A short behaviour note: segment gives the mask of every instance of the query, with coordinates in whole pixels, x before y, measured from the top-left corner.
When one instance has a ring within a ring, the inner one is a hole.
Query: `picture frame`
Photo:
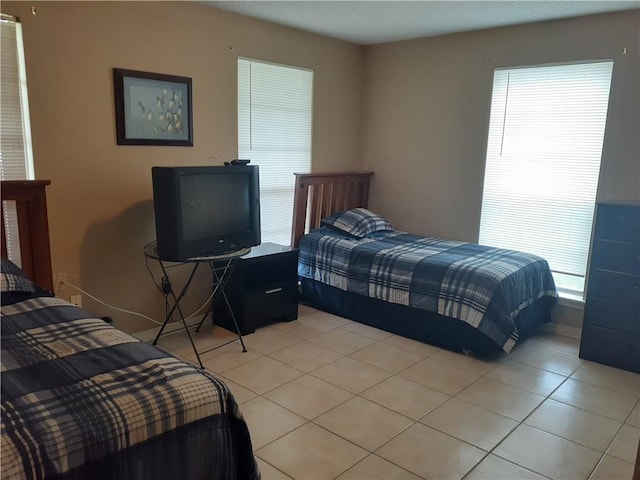
[[[113,70],[117,145],[189,146],[193,146],[192,119],[192,79],[187,77],[115,68]]]

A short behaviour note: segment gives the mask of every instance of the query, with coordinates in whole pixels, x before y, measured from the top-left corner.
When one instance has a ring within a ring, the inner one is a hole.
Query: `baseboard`
[[[133,336],[137,338],[143,342],[151,342],[155,337],[160,327],[155,327],[157,328],[146,329],[148,330],[138,331],[130,334]]]
[[[560,323],[551,322],[549,323],[545,323],[540,326],[540,330],[577,339],[581,338],[582,329],[580,328],[567,325]]]
[[[540,325],[539,330],[544,331],[577,339],[581,338],[582,329],[580,328],[554,322],[550,322]],[[140,340],[147,343],[153,341],[158,332],[160,327],[155,327],[153,328],[136,332],[131,334]],[[182,327],[171,326],[174,328],[168,327],[168,329],[175,331],[183,331]]]
[[[154,340],[161,327],[156,327],[149,329],[135,332],[129,334],[144,342],[149,343]],[[168,335],[175,332],[184,332],[182,325],[178,325],[171,323],[173,324],[169,324],[163,333],[163,336]],[[196,324],[190,326],[198,325]]]

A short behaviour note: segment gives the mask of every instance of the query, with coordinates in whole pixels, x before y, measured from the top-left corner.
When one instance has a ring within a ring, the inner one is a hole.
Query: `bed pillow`
[[[56,295],[54,293],[40,287],[27,278],[21,269],[10,261],[2,257],[1,276],[1,284],[2,292],[0,296],[0,304],[3,306],[9,305],[26,300],[39,297],[51,297]]]
[[[24,273],[19,267],[9,260],[5,258],[1,258],[1,293],[16,292],[29,292],[31,293],[36,291],[35,287],[32,281],[27,278]]]
[[[358,208],[335,213],[321,220],[321,224],[325,225],[337,230],[359,238],[363,238],[375,232],[382,231],[391,231],[393,228],[388,220],[364,208]]]

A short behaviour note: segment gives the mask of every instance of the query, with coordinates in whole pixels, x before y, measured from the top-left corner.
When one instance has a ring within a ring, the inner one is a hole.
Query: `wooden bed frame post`
[[[24,181],[2,181],[1,188],[1,201],[15,201],[17,214],[20,243],[20,250],[23,272],[39,286],[52,291],[54,289],[51,261],[49,231],[48,226],[46,194],[46,186],[50,184],[50,180],[28,180]],[[4,208],[2,208],[2,255],[6,257],[6,234],[4,224]]]
[[[301,237],[308,231],[319,227],[321,219],[335,212],[361,207],[365,208],[368,204],[369,184],[373,171],[355,171],[353,172],[329,173],[295,173],[295,187],[291,246],[297,248]]]

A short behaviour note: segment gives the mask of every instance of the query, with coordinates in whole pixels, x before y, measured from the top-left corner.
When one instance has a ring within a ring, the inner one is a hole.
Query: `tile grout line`
[[[457,394],[458,394],[463,390],[467,388],[472,385],[499,366],[499,365],[503,363],[501,360],[495,367],[481,375],[476,379],[469,384],[462,388],[457,392],[453,395],[449,395],[448,393],[444,392],[440,392],[439,390],[431,389],[450,396],[450,398],[441,404],[435,407],[428,412],[421,416],[420,419],[415,420],[405,416],[405,418],[409,418],[412,422],[408,425],[402,429],[374,450],[372,451],[367,449],[362,446],[355,443],[350,440],[343,437],[335,432],[333,432],[325,427],[314,422],[313,419],[308,421],[302,425],[293,430],[289,432],[284,434],[276,439],[272,440],[269,444],[274,442],[280,438],[302,427],[308,423],[311,423],[340,438],[350,443],[355,446],[364,450],[371,454],[375,455],[375,452],[394,439],[407,429],[417,424],[424,425],[418,421],[423,418],[437,408],[445,403],[452,398],[455,398]],[[441,350],[441,349],[431,353],[425,357],[411,365],[390,376],[371,386],[361,392],[356,394],[352,392],[353,396],[350,398],[333,407],[327,411],[321,414],[316,417],[317,418],[331,411],[350,400],[356,397],[358,397],[369,400],[363,397],[360,397],[360,394],[382,383],[387,380],[393,376],[398,375],[409,368],[419,363],[428,358],[430,358]],[[469,475],[467,474],[474,469],[480,462],[490,454],[493,449],[491,451],[487,452],[485,450],[478,447],[470,443],[453,436],[447,433],[434,428],[435,430],[449,437],[462,442],[468,445],[478,449],[487,453],[463,476]],[[384,340],[389,337],[385,337],[385,338],[378,340],[372,344],[361,348],[357,349],[350,353],[345,355],[340,352],[336,352],[344,355],[341,358],[349,357],[350,355],[367,347],[384,341]],[[453,368],[464,371],[469,373],[473,373],[468,370],[451,365],[447,364],[448,363],[437,361],[439,360],[431,359],[437,362],[449,366],[447,367]],[[314,371],[323,367],[319,367],[307,373],[323,381],[327,381],[323,379],[312,374]],[[396,412],[386,407],[387,406],[380,405],[376,402],[373,403],[393,412],[402,415],[398,412]],[[511,434],[522,422],[521,422],[512,429],[504,438]],[[341,475],[348,470],[354,466],[352,465],[338,475]],[[336,360],[325,365],[325,366],[336,362],[341,359],[337,359]],[[394,465],[404,469],[404,468],[392,462],[389,462]],[[501,442],[497,442],[499,443],[493,448],[495,449]],[[268,444],[266,444],[260,448],[265,448]],[[286,410],[290,411],[299,416],[299,415],[292,411],[288,409]],[[285,384],[291,382],[296,379],[292,379],[291,381],[285,383]],[[357,334],[363,336],[356,332],[350,332]],[[280,387],[275,387],[271,390],[273,390]],[[429,428],[433,428],[425,425],[424,426]],[[371,365],[365,362],[361,362],[369,365]],[[287,407],[281,406],[285,409]],[[388,458],[384,460],[389,461]],[[405,379],[409,381],[413,380]],[[260,393],[259,396],[263,396]],[[475,406],[479,408],[483,408],[481,407]],[[338,388],[343,388],[341,387],[338,386]],[[326,331],[322,333],[327,333]],[[354,360],[358,360],[353,358],[352,358]],[[511,388],[516,388],[515,386]],[[270,399],[264,397],[268,400]],[[276,404],[281,405],[276,402]],[[508,416],[504,418],[509,418]],[[565,377],[565,379],[569,377]],[[309,339],[306,340],[309,341]],[[336,327],[339,328],[341,327]],[[287,347],[282,347],[285,348]],[[378,368],[380,367],[375,367]],[[327,382],[330,383],[332,382]],[[418,382],[413,382],[416,383]],[[498,382],[501,383],[503,382]],[[264,392],[267,393],[269,392]],[[496,412],[491,412],[494,413]],[[522,467],[525,468],[527,467]],[[534,472],[537,473],[539,472]]]
[[[522,425],[526,425],[532,428],[535,428],[546,433],[550,434],[579,446],[589,449],[601,454],[600,459],[596,463],[593,470],[590,472],[589,476],[591,476],[597,467],[602,461],[606,455],[606,451],[608,450],[618,434],[623,427],[626,423],[626,421],[629,417],[633,411],[633,409],[628,413],[625,419],[621,424],[617,432],[612,438],[604,452],[600,452],[593,448],[581,444],[570,439],[565,438],[552,432],[547,432],[546,430],[540,429],[531,425],[526,424],[525,421],[545,402],[550,399],[553,394],[569,379],[571,378],[575,381],[582,381],[571,377],[573,376],[578,369],[582,367],[582,365],[577,366],[572,372],[567,375],[561,374],[544,369],[540,368],[513,360],[524,365],[540,370],[558,375],[565,376],[564,380],[559,384],[544,397],[544,399],[511,430],[478,462],[465,474],[463,478],[465,477],[475,468],[487,457],[492,454],[496,455],[498,458],[502,458],[507,461],[514,464],[526,469],[527,470],[534,471],[530,469],[513,461],[499,456],[493,453],[495,449],[499,447],[514,431]],[[485,373],[480,377],[465,387],[461,391],[469,387],[475,383],[481,378],[483,378],[501,365],[496,365],[495,367]],[[530,393],[534,393],[505,383],[498,380],[487,377],[493,380],[516,389]],[[592,414],[599,415],[595,413],[588,411],[572,405],[566,404],[572,407],[583,411]],[[438,428],[431,427],[440,432],[441,433],[446,434],[463,442],[468,443],[463,440],[448,434],[437,429]],[[562,353],[572,358],[572,355],[566,353],[558,350],[552,350],[558,353]],[[604,388],[604,389],[614,391],[612,392],[622,393],[612,389]],[[458,392],[450,398],[456,398],[460,392]],[[501,416],[515,420],[495,412],[491,412]],[[615,420],[605,416],[600,415],[599,416],[611,420]],[[483,407],[481,407],[472,403],[475,406],[484,410],[487,410]],[[546,477],[545,475],[535,471],[533,472]],[[504,363],[504,361],[510,358],[506,357],[500,364]],[[588,384],[602,388],[604,387],[598,385]],[[420,419],[424,418],[428,414],[424,414]],[[459,368],[452,365],[447,365],[450,367]],[[477,448],[477,445],[469,444]],[[537,395],[542,396],[538,392]]]
[[[570,379],[581,382],[581,380],[572,377],[575,373],[582,365],[575,369],[555,388],[547,395],[543,401],[539,404],[507,435],[488,453],[492,454],[495,449],[504,442],[509,435],[516,429],[522,425],[526,425],[530,427],[555,436],[574,444],[582,447],[587,448],[600,454],[600,457],[595,464],[593,468],[588,474],[587,479],[591,478],[594,472],[604,459],[607,454],[606,453],[625,424],[627,420],[640,400],[637,400],[635,405],[627,415],[603,452],[597,450],[556,434],[534,426],[526,424],[525,421],[545,402],[550,399],[588,413],[602,417],[614,421],[619,421],[581,408],[558,400],[553,399],[550,397]],[[500,458],[515,464],[528,470],[530,469],[511,460],[494,454]],[[622,393],[611,389],[585,382],[582,382],[593,386],[618,393]],[[544,476],[539,472],[534,472]]]
[[[546,475],[531,469],[512,460],[500,456],[494,453],[497,448],[505,442],[505,441],[516,429],[525,424],[524,422],[547,400],[549,399],[554,392],[564,384],[569,377],[565,377],[565,379],[555,388],[527,415],[506,435],[487,453],[487,456],[492,455],[492,454],[499,458],[500,458],[513,464],[526,469],[542,476],[546,478],[551,478]],[[472,469],[462,478],[464,479],[473,469]],[[473,467],[474,469],[480,462]],[[551,433],[550,431],[545,433]]]
[[[612,438],[606,448],[601,458],[596,465],[590,474],[589,478],[591,477],[597,468],[604,460],[607,455],[608,450],[609,450],[624,427],[628,425],[634,428],[639,428],[628,424],[626,422],[630,417],[635,409],[640,403],[640,399],[638,399],[633,407],[622,422],[616,433]],[[610,456],[624,462],[629,463],[627,460],[613,455],[608,455]]]
[[[482,461],[493,454],[495,456],[527,470],[531,471],[544,477],[550,478],[541,473],[519,464],[511,460],[499,456],[493,453],[516,429],[523,425],[525,420],[557,390],[570,376],[561,375],[565,377],[563,381],[557,386],[527,415],[521,420],[516,420],[512,418],[490,410],[470,402],[466,402],[474,406],[517,422],[517,424],[499,441],[488,451],[481,449],[486,452],[486,455],[481,459],[468,471],[463,475],[462,479],[466,478]],[[456,399],[458,394],[488,375],[490,373],[504,363],[504,359],[500,364],[485,373],[451,397]],[[518,390],[528,393],[532,393],[539,396],[544,396],[503,382],[499,380],[487,377],[489,379]],[[543,371],[560,375],[560,374],[528,365],[529,364],[523,364],[525,365]],[[448,435],[463,442],[464,440]],[[505,360],[509,358],[505,356]],[[476,448],[480,448],[474,445]],[[463,401],[465,400],[457,399]]]
[[[419,420],[423,418],[436,409],[444,404],[452,398],[455,398],[457,394],[458,394],[463,390],[475,383],[482,378],[491,371],[500,365],[496,365],[495,367],[481,375],[476,379],[469,384],[462,388],[453,395],[450,395],[449,393],[438,390],[431,388],[409,379],[404,379],[412,382],[430,389],[444,394],[449,396],[450,398],[438,405],[433,408],[428,412],[424,414],[418,419],[416,420],[394,411],[383,405],[378,404],[377,402],[373,401],[372,402],[386,409],[410,419],[412,422],[394,435],[374,450],[370,451],[367,449],[339,435],[338,434],[327,429],[321,425],[319,425],[312,421],[316,425],[320,427],[333,434],[338,436],[344,440],[349,442],[367,451],[371,454],[378,456],[375,452],[379,450],[384,446],[400,435],[402,433],[413,426],[418,424],[427,428],[431,428],[436,431],[453,439],[459,441],[479,450],[487,453],[475,464],[471,468],[462,478],[475,468],[483,459],[487,457],[491,453],[464,440],[458,438],[445,432],[441,431],[436,428],[420,423]],[[355,395],[359,397],[361,393],[375,387],[376,386],[394,376],[399,375],[406,370],[428,358],[430,358],[437,353],[443,349],[440,349],[434,352],[433,352],[427,356],[415,363],[396,373],[397,374],[392,374],[392,377],[387,377],[387,379],[383,380],[372,386]],[[473,373],[468,370],[451,365],[432,359],[437,362],[449,367],[464,371],[468,373]],[[389,462],[396,466],[405,470],[407,469],[396,464],[388,459],[384,458],[384,460]],[[514,430],[519,426],[519,424],[505,436],[505,438]],[[515,420],[508,417],[500,415],[511,420]],[[483,408],[476,405],[473,405],[479,408]],[[330,410],[324,413],[328,413]],[[365,398],[361,397],[367,400],[369,400]],[[353,466],[344,471],[346,471]],[[343,471],[340,475],[344,473]]]
[[[374,455],[380,458],[383,458],[375,454],[375,450],[376,451],[394,438],[395,438],[407,429],[419,422],[398,412],[396,412],[383,405],[378,404],[378,403],[360,396],[364,392],[382,383],[392,377],[399,374],[400,372],[394,374],[389,372],[385,370],[357,359],[351,358],[350,356],[351,354],[361,350],[375,344],[384,342],[385,339],[390,337],[386,337],[382,339],[377,340],[373,343],[364,347],[357,349],[350,353],[346,355],[340,352],[335,352],[342,355],[342,357],[317,368],[309,372],[305,372],[313,377],[337,387],[348,392],[352,395],[351,397],[338,404],[326,411],[317,416],[313,419],[309,420],[283,406],[276,402],[273,402],[285,409],[294,414],[303,418],[307,421],[303,424],[262,446],[259,450],[267,446],[285,436],[301,428],[310,423],[347,442],[367,452],[367,456],[357,462],[353,465],[351,465],[337,475],[338,476],[343,474],[357,464],[361,462],[365,458],[370,455]],[[402,429],[396,434],[388,440],[374,450],[370,450],[342,436],[315,422],[314,420],[328,413],[356,397],[358,397],[371,402],[394,413],[402,416],[411,420],[411,423]],[[347,357],[365,364],[365,365],[369,365],[384,371],[391,375],[384,379],[368,387],[364,390],[358,393],[355,393],[347,390],[315,375],[313,375],[313,372],[319,369],[336,362],[341,359],[345,358]],[[405,471],[411,472],[405,468],[392,462],[385,458],[384,460]],[[416,364],[438,352],[436,351],[431,353],[427,356],[417,361]],[[284,384],[263,393],[267,393],[295,380],[296,379],[292,379]],[[262,396],[264,394],[257,394],[257,395],[266,399],[267,400],[274,401]],[[355,332],[350,332],[361,336],[365,336]],[[370,337],[365,337],[374,340],[376,340]],[[265,461],[261,456],[260,458],[264,461]],[[406,369],[400,370],[402,371],[407,370]],[[306,341],[310,341],[307,338]],[[411,366],[416,365],[412,364]]]
[[[374,401],[361,396],[363,393],[395,376],[400,376],[401,373],[426,359],[431,357],[440,351],[440,349],[430,353],[429,355],[423,356],[420,354],[422,358],[411,364],[399,371],[394,373],[362,360],[351,357],[352,354],[369,347],[380,343],[384,343],[391,335],[377,339],[349,329],[343,328],[351,333],[364,337],[370,340],[375,340],[372,344],[359,348],[348,354],[329,349],[328,350],[342,355],[340,358],[307,372],[308,371],[299,370],[303,374],[297,377],[267,391],[262,394],[259,394],[246,387],[242,386],[257,396],[273,402],[274,401],[264,396],[267,393],[291,382],[307,374],[322,381],[327,381],[319,377],[315,376],[312,372],[346,357],[359,361],[365,364],[379,369],[390,375],[386,378],[368,387],[364,390],[356,394],[337,386],[339,388],[349,392],[352,396],[312,419],[308,419],[292,411],[276,402],[275,403],[281,407],[305,420],[303,424],[275,439],[260,448],[263,448],[290,433],[310,423],[311,423],[334,435],[335,435],[365,451],[370,455],[375,455],[380,457],[374,453],[409,428],[419,423],[423,425],[418,421],[431,413],[452,398],[456,398],[459,393],[475,383],[482,378],[486,377],[515,389],[529,393],[533,393],[540,396],[543,396],[536,392],[532,392],[500,381],[486,376],[502,365],[505,360],[511,360],[508,356],[501,359],[499,363],[489,370],[485,372],[472,382],[451,396],[445,392],[441,392],[449,396],[449,399],[436,406],[424,414],[418,419],[415,420],[401,413],[391,409]],[[402,429],[396,434],[374,450],[370,450],[347,439],[316,423],[314,420],[356,397],[360,397],[392,412],[403,416],[412,422]],[[567,379],[583,382],[583,380],[571,377],[583,365],[580,365],[567,375],[524,363],[520,362],[516,359],[511,361],[533,368],[565,377],[554,389],[549,392],[539,404],[512,429],[488,452],[470,443],[441,431],[433,427],[426,426],[457,440],[486,452],[486,454],[462,477],[464,478],[485,459],[494,452],[494,450],[504,442],[515,430],[525,423],[525,421],[533,415],[543,403],[550,399],[553,394],[566,383]],[[591,476],[604,459],[607,451],[624,426],[637,406],[640,400],[636,400],[636,404],[634,406],[621,423],[615,434],[612,438],[604,452],[597,452],[602,454],[595,466],[588,476]],[[292,335],[303,341],[311,341],[311,339],[318,336],[335,330],[344,327],[344,325],[340,325],[320,333],[311,337],[300,337],[294,334],[278,329],[278,331]],[[547,431],[543,429],[538,429],[544,432],[565,440],[577,445],[596,451],[595,449]],[[287,366],[295,368],[287,363],[271,357],[271,354],[295,344],[291,344],[275,350],[267,354],[259,353],[261,355],[266,356]],[[586,381],[583,383],[614,392],[631,396],[625,392],[622,392]],[[610,420],[618,421],[581,408],[558,400],[554,400],[559,402],[588,413],[601,416]],[[462,370],[466,372],[476,373],[458,366],[449,364],[438,359],[432,359],[435,361],[456,369]],[[566,352],[548,347],[540,347],[550,349],[556,352],[572,357],[572,355]],[[532,471],[528,468],[511,461],[512,460],[504,459],[527,470]],[[362,459],[339,474],[340,475],[362,461]],[[514,420],[514,419],[489,410],[492,413]],[[389,462],[405,471],[408,471],[404,468],[391,462]],[[421,385],[422,384],[406,378],[405,380]],[[276,466],[270,465],[278,471],[280,471]],[[531,425],[525,424],[532,428],[538,428]],[[439,390],[424,386],[438,392]],[[623,461],[627,461],[616,457],[612,457]],[[322,348],[326,346],[315,344]],[[485,408],[475,405],[477,407],[486,410]],[[403,349],[399,345],[395,348]],[[261,457],[262,461],[269,463]],[[224,375],[224,373],[220,373],[217,375]],[[393,344],[386,343],[389,345],[394,346]]]
[[[403,371],[418,363],[419,363],[423,360],[432,356],[438,352],[434,352],[429,355],[400,371],[394,374],[390,372],[386,371],[387,373],[391,373],[391,376],[371,386],[359,393],[354,393],[344,389],[336,385],[331,384],[348,392],[352,395],[351,397],[338,404],[326,411],[317,416],[313,419],[308,419],[297,413],[280,404],[279,403],[264,396],[267,393],[283,386],[294,381],[300,377],[300,376],[288,381],[281,385],[275,387],[267,391],[262,394],[259,394],[246,387],[242,386],[258,396],[262,397],[269,401],[276,403],[277,405],[298,416],[305,419],[307,422],[293,430],[289,433],[303,426],[307,423],[311,423],[322,428],[335,435],[336,435],[344,440],[349,442],[365,450],[369,451],[370,454],[375,454],[374,452],[390,441],[401,433],[408,428],[418,423],[423,424],[418,421],[431,413],[437,408],[441,406],[448,401],[448,400],[436,406],[428,412],[421,416],[419,419],[415,420],[391,409],[372,400],[361,397],[361,394],[370,389],[382,383],[392,377],[398,375]],[[320,425],[314,422],[314,420],[321,416],[326,414],[350,400],[356,397],[359,397],[371,402],[394,413],[399,414],[413,421],[412,423],[403,429],[384,443],[374,451],[370,451],[359,445],[355,444],[355,443]],[[537,429],[549,434],[551,434],[559,438],[563,439],[580,446],[596,451],[595,449],[566,438],[556,434],[552,432],[549,432],[543,429],[539,429],[537,427],[530,425],[524,423],[545,401],[550,399],[553,394],[558,389],[575,373],[579,367],[576,368],[572,373],[567,376],[553,372],[528,365],[524,363],[524,365],[544,371],[558,375],[565,376],[565,379],[546,396],[530,413],[513,428],[509,433],[504,436],[502,440],[495,445],[478,463],[478,464],[485,458],[489,455],[493,453],[493,450],[499,446],[511,433],[520,426],[524,424],[533,428],[537,428]],[[472,382],[453,395],[451,395],[449,399],[454,398],[463,390],[467,388],[475,383],[482,378],[483,378],[501,365],[504,362],[500,362],[500,363],[490,370],[486,372],[477,379]],[[431,426],[424,425],[457,440],[484,451],[487,451],[464,440],[449,434]],[[615,439],[615,437],[626,423],[626,419],[628,419],[631,414],[631,411],[622,423],[618,430],[610,442],[607,448],[607,450]],[[538,393],[531,392],[505,383],[495,379],[490,379],[516,389],[522,391],[529,393],[533,393],[537,395],[542,396]],[[472,403],[471,404],[477,407],[508,419],[518,421],[512,418],[486,409]],[[323,379],[312,374],[312,372],[323,367],[321,366],[316,369],[309,372],[303,372],[302,376],[305,374],[309,374],[322,381],[327,381]],[[591,414],[599,415],[595,413],[566,403],[565,404],[577,409]],[[447,364],[444,362],[438,362],[445,364],[451,368],[455,368],[468,372],[470,371],[451,365]],[[510,460],[506,459],[506,460],[528,470],[532,471],[531,470]],[[600,463],[606,454],[606,449],[601,458],[596,465],[596,466]],[[370,346],[384,341],[384,339],[380,339],[373,344],[369,345]],[[287,434],[285,434],[275,439],[268,443],[270,444],[280,438]],[[344,357],[348,357],[352,354],[340,354]],[[440,392],[439,390],[431,389],[447,395],[450,395],[445,392]],[[362,347],[362,348],[351,353],[354,353],[368,347]],[[333,362],[330,362],[324,366],[326,366],[341,359],[337,359]],[[476,464],[465,476],[478,465]],[[618,421],[607,417],[602,417],[611,420]],[[589,384],[601,388],[604,388],[600,386],[591,384]],[[270,356],[270,354],[261,354],[265,356]],[[411,382],[416,383],[411,380],[404,379]],[[556,400],[560,403],[565,403],[560,401]],[[270,353],[274,353],[279,350],[274,350],[276,351]],[[285,365],[290,366],[286,362]],[[267,444],[260,448],[264,448]],[[362,362],[368,365],[367,362]],[[605,390],[611,390],[606,388],[605,388]],[[581,381],[576,379],[572,380]],[[508,360],[508,357],[504,358]],[[287,348],[286,346],[282,348]],[[335,353],[340,353],[339,351]],[[283,361],[279,363],[284,363]],[[430,388],[429,386],[425,388]],[[613,458],[618,458],[617,456]],[[422,384],[417,383],[418,385]],[[619,460],[626,461],[621,459]],[[273,359],[277,361],[279,360]],[[534,472],[539,473],[540,472]]]

